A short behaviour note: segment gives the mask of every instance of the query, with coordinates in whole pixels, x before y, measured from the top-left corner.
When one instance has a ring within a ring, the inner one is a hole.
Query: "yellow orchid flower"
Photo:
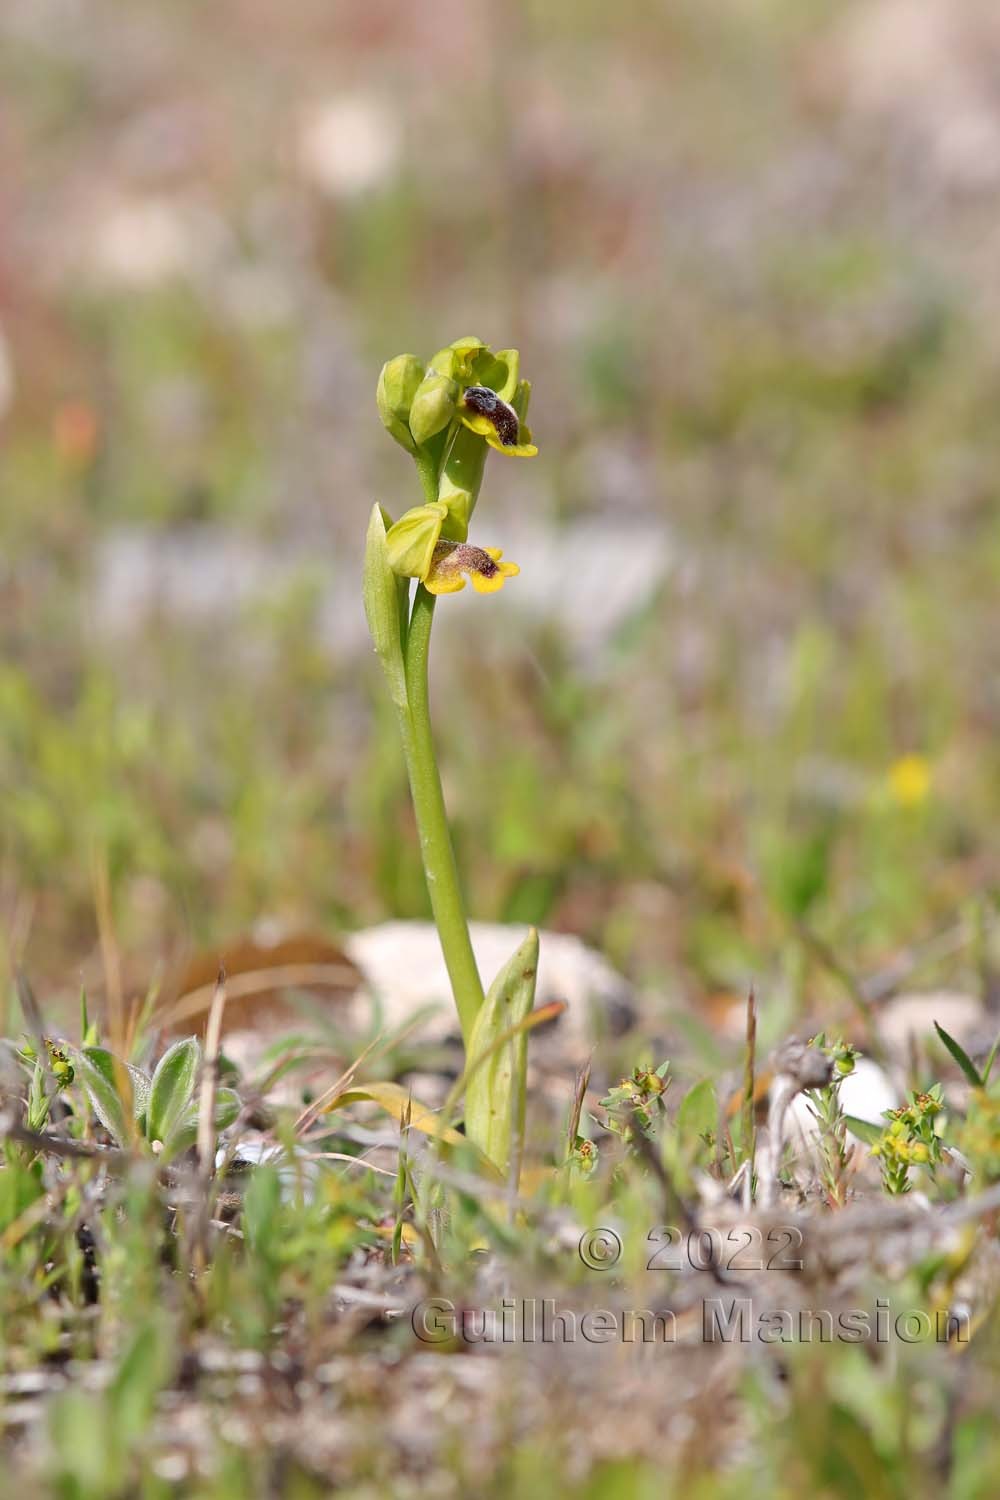
[[[520,570],[517,564],[502,560],[502,549],[479,547],[471,544],[442,541],[435,546],[430,569],[422,581],[429,592],[436,595],[459,592],[465,587],[467,575],[476,591],[480,593],[498,592],[508,577],[518,576]]]
[[[530,431],[521,422],[514,406],[487,386],[470,386],[465,389],[460,405],[460,414],[463,424],[472,431],[485,438],[489,447],[498,452],[511,456],[532,457],[539,451],[531,440]]]

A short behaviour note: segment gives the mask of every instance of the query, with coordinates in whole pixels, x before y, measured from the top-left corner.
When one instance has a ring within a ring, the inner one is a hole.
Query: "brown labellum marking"
[[[449,575],[455,575],[463,571],[475,572],[486,578],[493,578],[498,571],[498,566],[494,559],[484,549],[469,543],[439,542],[434,551],[434,568]]]
[[[504,401],[493,391],[487,387],[471,386],[464,393],[464,403],[472,411],[487,418],[493,426],[502,445],[513,446],[517,445],[519,434],[519,421],[514,408]]]

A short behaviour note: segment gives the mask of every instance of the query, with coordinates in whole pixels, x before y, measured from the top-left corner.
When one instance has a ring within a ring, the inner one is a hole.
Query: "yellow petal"
[[[482,550],[497,564],[496,571],[490,576],[478,571],[470,571],[469,575],[474,588],[478,593],[490,593],[499,591],[507,578],[517,576],[521,570],[516,563],[501,561],[502,549],[486,548]]]
[[[507,456],[516,456],[531,457],[537,455],[538,451],[537,446],[530,442],[519,442],[515,444],[504,444],[499,441],[495,433],[485,433],[487,444],[491,449]]]
[[[465,588],[466,580],[462,574],[434,576],[433,568],[431,572],[423,581],[424,585],[428,592],[437,595],[456,593],[461,591]]]
[[[433,561],[424,582],[426,589],[436,594],[457,592],[464,588],[467,574],[475,589],[478,593],[490,593],[498,591],[508,577],[516,576],[520,570],[516,564],[501,561],[502,553],[500,549],[478,547],[471,544],[442,541],[435,547]]]

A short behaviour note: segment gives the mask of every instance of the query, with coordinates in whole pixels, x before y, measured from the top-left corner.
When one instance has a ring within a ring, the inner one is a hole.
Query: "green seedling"
[[[830,1083],[821,1088],[808,1091],[807,1098],[820,1133],[820,1181],[831,1205],[842,1206],[847,1200],[847,1184],[850,1153],[847,1142],[847,1120],[840,1101],[839,1090],[842,1080],[854,1071],[857,1053],[850,1044],[840,1039],[830,1039],[822,1032],[812,1038],[810,1043],[833,1062],[833,1074]]]
[[[665,1061],[655,1071],[638,1065],[629,1077],[623,1079],[599,1102],[606,1113],[605,1126],[610,1132],[619,1136],[625,1145],[632,1144],[637,1132],[648,1140],[655,1139],[663,1118],[666,1092],[669,1086],[669,1062]]]
[[[75,1072],[95,1114],[118,1145],[139,1141],[155,1155],[169,1159],[190,1148],[197,1138],[199,1107],[196,1089],[202,1064],[202,1050],[196,1038],[191,1037],[174,1042],[164,1053],[151,1077],[133,1064],[125,1063],[101,1046],[82,1047],[75,1055]],[[237,1117],[242,1106],[238,1095],[232,1088],[218,1088],[215,1099],[215,1130],[226,1129]]]

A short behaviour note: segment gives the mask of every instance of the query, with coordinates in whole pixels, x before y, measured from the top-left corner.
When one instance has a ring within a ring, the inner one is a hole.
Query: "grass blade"
[[[963,1073],[973,1087],[980,1088],[984,1086],[984,1081],[971,1059],[957,1041],[952,1037],[935,1021],[934,1026],[939,1038]]]

